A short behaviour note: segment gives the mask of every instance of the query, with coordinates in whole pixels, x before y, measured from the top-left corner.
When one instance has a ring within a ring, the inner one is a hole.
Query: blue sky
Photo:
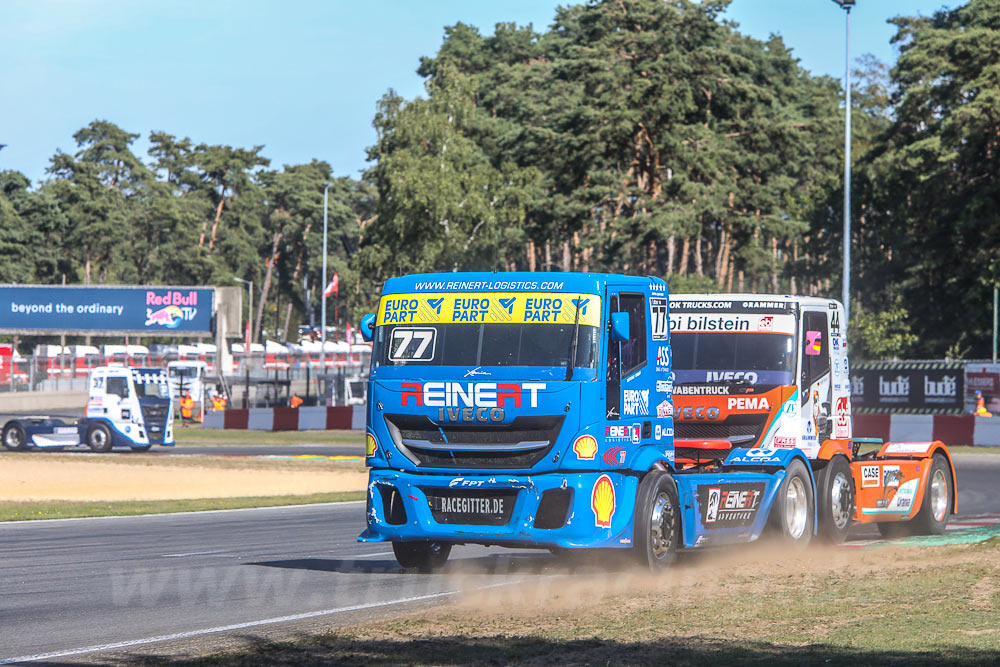
[[[365,148],[375,141],[371,122],[376,102],[390,87],[408,99],[424,93],[422,80],[414,73],[421,55],[434,55],[441,42],[444,26],[463,21],[490,35],[496,22],[532,23],[538,31],[549,26],[557,6],[571,3],[546,0],[366,0],[171,0],[4,0],[0,5],[0,60],[4,65],[0,118],[0,169],[16,169],[38,181],[56,150],[76,151],[72,134],[96,118],[106,119],[142,136],[134,148],[144,155],[150,130],[161,130],[200,142],[247,147],[263,143],[274,167],[317,159],[330,161],[336,175],[358,176],[365,165]],[[805,68],[815,73],[842,77],[844,64],[844,11],[830,0],[734,0],[725,16],[741,25],[741,31],[764,40],[771,32],[781,35]],[[961,2],[936,0],[859,0],[851,15],[852,55],[870,52],[889,64],[895,60],[888,17],[929,13]]]

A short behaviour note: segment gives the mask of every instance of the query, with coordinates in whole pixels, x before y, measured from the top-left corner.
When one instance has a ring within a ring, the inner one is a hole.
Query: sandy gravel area
[[[5,456],[0,469],[0,501],[15,500],[75,500],[88,501],[161,500],[305,494],[362,490],[366,488],[367,474],[357,470],[311,470],[304,464],[301,470],[290,469],[286,466],[278,469],[228,469],[212,467],[158,465],[111,463],[88,460],[71,460],[67,457]]]

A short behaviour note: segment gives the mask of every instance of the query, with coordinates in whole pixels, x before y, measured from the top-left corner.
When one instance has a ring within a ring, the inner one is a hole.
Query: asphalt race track
[[[453,591],[502,586],[509,582],[560,577],[547,553],[472,547],[455,548],[445,574],[427,575],[401,571],[386,544],[360,544],[354,540],[363,528],[363,503],[354,503],[136,517],[0,523],[0,628],[0,665],[20,657],[59,662],[74,658],[93,659],[107,651],[141,654],[155,650],[155,646],[228,633],[250,636],[290,623],[320,622],[329,625],[402,609],[402,605],[441,602]],[[1000,520],[1000,455],[957,454],[956,459],[959,488],[959,518],[992,513]]]

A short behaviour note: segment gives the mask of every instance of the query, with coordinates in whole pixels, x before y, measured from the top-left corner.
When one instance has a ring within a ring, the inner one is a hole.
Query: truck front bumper
[[[638,482],[637,477],[617,472],[557,472],[532,475],[484,474],[458,476],[454,474],[423,474],[374,469],[370,471],[367,497],[367,530],[357,539],[364,542],[399,541],[430,541],[543,548],[628,548],[632,546],[634,506]],[[496,498],[504,498],[503,511],[489,515],[450,513],[446,510],[474,508],[496,508]],[[448,497],[442,506],[441,496]]]

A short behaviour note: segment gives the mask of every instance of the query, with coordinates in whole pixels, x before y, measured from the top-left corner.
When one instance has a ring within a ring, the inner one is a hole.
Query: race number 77
[[[652,298],[649,300],[652,326],[652,338],[655,340],[663,340],[668,338],[669,334],[668,307],[668,303],[667,299]]]
[[[436,329],[402,328],[395,328],[392,333],[389,357],[391,361],[428,361],[433,359]]]

